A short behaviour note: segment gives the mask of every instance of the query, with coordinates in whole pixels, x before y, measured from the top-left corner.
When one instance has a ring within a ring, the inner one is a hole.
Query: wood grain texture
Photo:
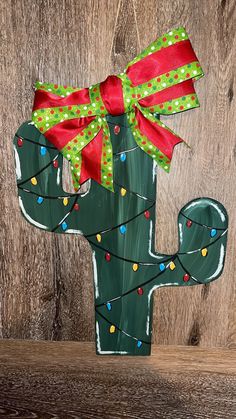
[[[236,350],[218,349],[207,350],[199,348],[181,347],[158,347],[154,345],[152,349],[152,357],[97,357],[94,353],[94,345],[90,343],[4,341],[0,343],[0,381],[1,385],[0,400],[0,417],[37,418],[138,418],[212,419],[233,419],[236,415]]]
[[[1,191],[0,210],[1,217],[0,272],[0,337],[7,338],[73,340],[94,340],[93,294],[91,252],[88,243],[82,238],[55,235],[37,230],[25,222],[20,213],[17,196],[13,160],[12,138],[18,126],[24,121],[30,118],[33,96],[32,86],[36,79],[58,83],[84,86],[105,79],[108,74],[121,71],[129,60],[157,37],[169,29],[182,25],[186,27],[197,55],[205,71],[205,77],[195,84],[201,105],[199,109],[168,118],[167,124],[171,127],[191,145],[191,151],[183,145],[176,147],[170,176],[159,171],[156,237],[157,248],[161,252],[174,253],[178,243],[176,219],[179,210],[188,201],[200,196],[211,196],[224,204],[229,213],[230,225],[228,251],[224,274],[217,282],[207,286],[188,289],[163,289],[156,292],[154,315],[153,333],[154,343],[165,344],[236,347],[236,283],[235,278],[236,220],[234,204],[236,200],[235,177],[235,132],[236,110],[234,92],[235,58],[235,0],[229,0],[174,0],[146,0],[60,0],[31,0],[1,0],[1,70],[0,83],[2,95],[0,100],[1,110],[1,159],[0,184]]]

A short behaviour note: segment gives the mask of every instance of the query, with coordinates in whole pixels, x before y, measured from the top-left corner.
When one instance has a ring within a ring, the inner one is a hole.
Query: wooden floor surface
[[[224,349],[207,350],[198,348],[165,346],[161,347],[153,346],[151,357],[127,357],[95,356],[94,345],[90,343],[9,341],[0,341],[0,417],[7,418],[13,417],[22,418],[85,418],[99,418],[176,419],[234,419],[236,415],[236,351]]]

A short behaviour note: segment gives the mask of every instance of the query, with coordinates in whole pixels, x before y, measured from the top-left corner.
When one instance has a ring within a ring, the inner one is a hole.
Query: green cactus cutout
[[[154,161],[136,145],[127,122],[126,114],[117,117],[107,116],[112,140],[114,159],[114,194],[92,180],[85,194],[69,194],[62,189],[62,156],[30,122],[22,124],[14,139],[16,169],[20,208],[26,220],[34,226],[49,232],[64,234],[83,234],[90,243],[93,253],[95,305],[96,350],[98,354],[137,355],[149,355],[151,349],[153,299],[153,291],[159,287],[170,286],[189,286],[208,283],[219,277],[223,269],[226,249],[228,218],[225,208],[218,202],[209,198],[201,198],[191,201],[182,208],[178,216],[179,234],[179,251],[172,255],[160,254],[154,250],[156,190],[156,173]],[[113,130],[117,124],[121,129]]]

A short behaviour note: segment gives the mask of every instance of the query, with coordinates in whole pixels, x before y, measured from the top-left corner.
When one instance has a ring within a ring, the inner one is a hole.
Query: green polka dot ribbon
[[[167,33],[155,41],[129,63],[122,74],[108,76],[106,80],[86,88],[79,88],[48,83],[36,82],[35,87],[35,98],[32,116],[33,123],[45,136],[71,163],[71,172],[75,190],[79,189],[80,185],[90,178],[97,182],[107,189],[113,192],[113,157],[111,137],[106,118],[107,114],[114,115],[127,114],[127,118],[135,140],[138,146],[153,159],[167,172],[169,172],[174,146],[183,140],[159,120],[159,115],[171,115],[200,106],[194,88],[194,82],[204,75],[184,28],[180,27]]]

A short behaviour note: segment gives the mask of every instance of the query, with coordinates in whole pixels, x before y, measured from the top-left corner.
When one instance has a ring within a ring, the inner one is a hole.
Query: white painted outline
[[[152,177],[153,184],[155,181],[155,179],[157,175],[157,164],[155,160],[153,162]]]
[[[30,223],[39,228],[46,230],[48,230],[48,227],[44,225],[39,223],[31,218],[29,214],[26,211],[23,204],[22,198],[19,195],[19,204],[22,212],[25,217]]]
[[[180,286],[180,284],[176,282],[172,283],[170,283],[160,284],[155,285],[149,290],[148,297],[148,313],[149,313],[150,307],[150,302],[152,294],[155,289],[164,287],[173,286]],[[150,315],[148,314],[146,324],[146,335],[149,336],[150,319]]]
[[[64,231],[66,232],[64,233],[75,234],[82,235],[83,237],[83,234],[81,230],[72,229],[68,229]]]
[[[225,214],[220,209],[216,203],[212,202],[210,198],[204,198],[204,200],[207,200],[208,204],[209,205],[210,205],[214,208],[215,208],[219,215],[223,223],[226,219]],[[192,207],[196,205],[199,205],[199,201],[201,201],[201,199],[199,199],[197,200],[192,202],[186,207],[184,207],[184,210],[187,210]]]
[[[149,255],[157,259],[163,259],[163,255],[159,255],[157,254],[155,255],[152,251],[152,246],[153,230],[153,223],[151,219],[150,222],[149,236],[148,249]]]
[[[92,253],[93,270],[93,275],[95,290],[95,297],[98,298],[99,296],[98,279],[97,269],[96,254],[94,250]]]
[[[219,261],[218,265],[214,273],[209,277],[204,280],[211,280],[217,277],[223,269],[224,265],[225,249],[225,248],[224,244],[221,244],[220,250],[220,254]]]
[[[113,354],[119,354],[124,355],[129,354],[129,352],[123,351],[105,351],[101,350],[100,333],[99,328],[99,324],[97,320],[96,323],[96,334],[97,346],[97,350],[99,354],[108,354],[106,355]]]
[[[182,229],[183,225],[180,221],[179,223],[179,244],[182,244],[183,240],[183,227]]]
[[[61,170],[59,167],[57,170],[57,180],[56,178],[57,185],[60,185],[60,174]]]
[[[15,159],[16,173],[17,180],[21,180],[22,178],[21,168],[19,156],[18,152],[14,144]]]

